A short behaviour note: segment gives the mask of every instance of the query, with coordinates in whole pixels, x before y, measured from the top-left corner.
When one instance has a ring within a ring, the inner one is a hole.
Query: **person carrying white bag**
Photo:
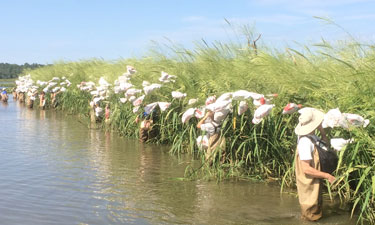
[[[216,153],[221,152],[221,160],[222,162],[225,158],[225,138],[221,135],[220,128],[220,124],[214,121],[214,114],[212,111],[208,110],[208,111],[204,117],[198,122],[197,127],[203,131],[205,131],[208,136],[208,148],[206,149],[205,158],[211,163],[216,155]]]

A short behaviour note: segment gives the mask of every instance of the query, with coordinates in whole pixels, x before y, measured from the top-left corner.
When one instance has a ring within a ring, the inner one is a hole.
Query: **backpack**
[[[321,171],[331,174],[336,170],[338,163],[338,157],[337,155],[331,148],[327,147],[327,145],[324,141],[320,140],[316,140],[312,137],[308,135],[304,136],[308,138],[309,138],[317,149],[319,156],[321,168]]]

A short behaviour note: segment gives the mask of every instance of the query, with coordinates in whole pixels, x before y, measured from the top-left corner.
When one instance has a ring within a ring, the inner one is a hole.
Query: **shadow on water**
[[[300,215],[298,201],[295,196],[286,194],[280,195],[278,185],[241,181],[228,181],[219,183],[202,181],[180,181],[175,178],[184,176],[185,166],[193,162],[189,156],[175,157],[168,154],[168,146],[158,146],[146,144],[120,137],[115,133],[92,129],[78,122],[76,117],[51,110],[44,111],[36,109],[29,109],[11,99],[9,103],[0,105],[0,137],[2,137],[0,167],[0,220],[2,224],[213,224],[311,224],[298,220]],[[318,224],[355,224],[355,220],[350,220],[348,212],[339,208],[337,204],[330,204],[326,202],[324,211],[326,216]]]

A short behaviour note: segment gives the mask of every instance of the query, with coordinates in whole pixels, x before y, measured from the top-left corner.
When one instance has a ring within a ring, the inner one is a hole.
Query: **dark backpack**
[[[330,148],[327,145],[324,141],[320,140],[316,140],[312,137],[308,135],[304,136],[308,138],[312,141],[318,152],[321,167],[321,171],[331,174],[336,170],[338,163],[338,158],[336,153]]]

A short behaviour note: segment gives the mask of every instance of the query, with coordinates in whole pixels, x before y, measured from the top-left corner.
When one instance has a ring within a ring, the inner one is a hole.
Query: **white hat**
[[[306,135],[310,133],[316,129],[322,122],[324,118],[324,113],[321,111],[316,109],[310,108],[305,108],[307,109],[303,110],[299,118],[299,123],[296,127],[294,132],[298,135]]]

